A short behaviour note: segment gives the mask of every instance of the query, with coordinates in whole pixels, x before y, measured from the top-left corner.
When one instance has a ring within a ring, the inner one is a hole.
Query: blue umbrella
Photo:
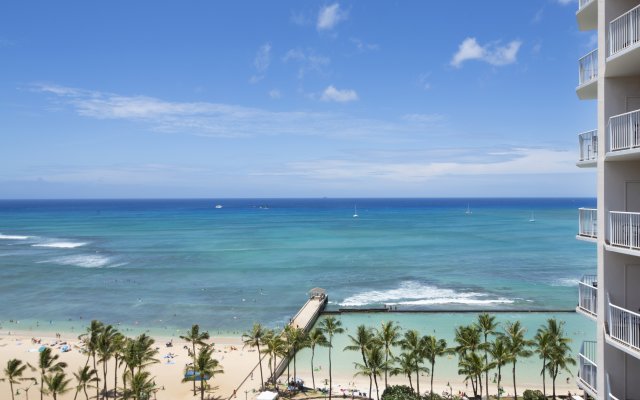
[[[186,378],[190,378],[195,377],[193,378],[195,381],[199,381],[203,380],[200,373],[192,370],[188,370],[185,374],[184,377]],[[204,380],[207,381],[210,379],[210,376],[206,374],[204,376]]]

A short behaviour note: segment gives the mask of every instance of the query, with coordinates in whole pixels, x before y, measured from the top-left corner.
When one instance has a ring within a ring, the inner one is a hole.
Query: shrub
[[[404,385],[392,385],[385,389],[382,395],[381,400],[416,400],[416,396],[414,390],[408,386]]]
[[[523,393],[523,400],[545,400],[545,396],[543,394],[540,390],[525,390]]]

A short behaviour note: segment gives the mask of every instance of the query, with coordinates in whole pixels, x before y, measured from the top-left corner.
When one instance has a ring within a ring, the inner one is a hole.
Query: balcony
[[[597,275],[584,275],[578,285],[579,293],[579,299],[578,306],[576,310],[580,313],[594,319],[597,319]]]
[[[634,212],[627,212],[609,211],[609,240],[607,241],[608,249],[621,252],[626,254],[637,255],[640,248],[640,213]]]
[[[577,163],[577,167],[589,167],[596,166],[597,158],[598,143],[597,130],[593,130],[579,134],[579,160]]]
[[[580,239],[590,241],[595,241],[597,238],[597,210],[588,208],[579,208],[579,231],[577,237]]]
[[[579,61],[579,84],[575,91],[581,100],[590,99],[596,99],[597,97],[598,60],[598,50],[596,49],[584,56]]]
[[[609,43],[607,63],[607,77],[636,75],[637,66],[640,59],[640,6],[637,6],[609,23],[608,41]]]
[[[609,150],[607,154],[607,159],[615,160],[640,159],[640,110],[629,112],[611,117],[608,124],[609,142]]]
[[[597,29],[597,11],[598,9],[597,4],[597,0],[579,0],[579,7],[576,13],[576,17],[578,25],[579,30],[584,31]]]
[[[597,352],[596,351],[597,342],[593,341],[583,341],[579,354],[579,374],[577,382],[579,387],[587,392],[591,396],[595,398],[597,397],[597,366],[595,362]]]
[[[608,293],[607,295],[607,335],[608,341],[616,347],[637,358],[640,358],[640,314],[634,312],[613,304]]]

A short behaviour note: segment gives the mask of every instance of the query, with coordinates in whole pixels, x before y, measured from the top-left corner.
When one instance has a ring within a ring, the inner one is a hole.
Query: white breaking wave
[[[488,298],[489,294],[472,292],[460,292],[450,289],[446,289],[425,285],[415,282],[408,281],[401,283],[399,287],[395,289],[366,291],[347,298],[340,303],[341,306],[362,306],[374,304],[401,305],[431,305],[452,304],[475,305],[510,304],[515,301],[504,298]]]
[[[0,233],[0,239],[5,240],[25,240],[29,238],[29,236],[15,235],[5,235]]]
[[[50,262],[63,265],[76,266],[86,268],[101,268],[107,266],[111,261],[110,257],[99,255],[88,254],[84,255],[77,255],[54,258],[43,262]]]
[[[50,242],[52,243],[47,243],[35,244],[31,246],[35,247],[56,248],[75,248],[83,246],[87,244],[88,243],[82,242]]]
[[[571,278],[563,278],[565,279],[560,279],[553,282],[550,284],[553,286],[569,287],[578,286],[579,282],[580,282],[579,279]]]

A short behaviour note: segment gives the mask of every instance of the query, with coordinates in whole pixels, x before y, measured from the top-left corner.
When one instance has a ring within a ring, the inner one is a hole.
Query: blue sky
[[[594,32],[578,32],[575,20],[576,3],[570,0],[466,1],[211,2],[207,1],[3,2],[0,6],[0,198],[179,197],[357,197],[594,196],[595,171],[576,168],[578,133],[596,128],[595,102],[576,99],[578,59],[596,46]]]

